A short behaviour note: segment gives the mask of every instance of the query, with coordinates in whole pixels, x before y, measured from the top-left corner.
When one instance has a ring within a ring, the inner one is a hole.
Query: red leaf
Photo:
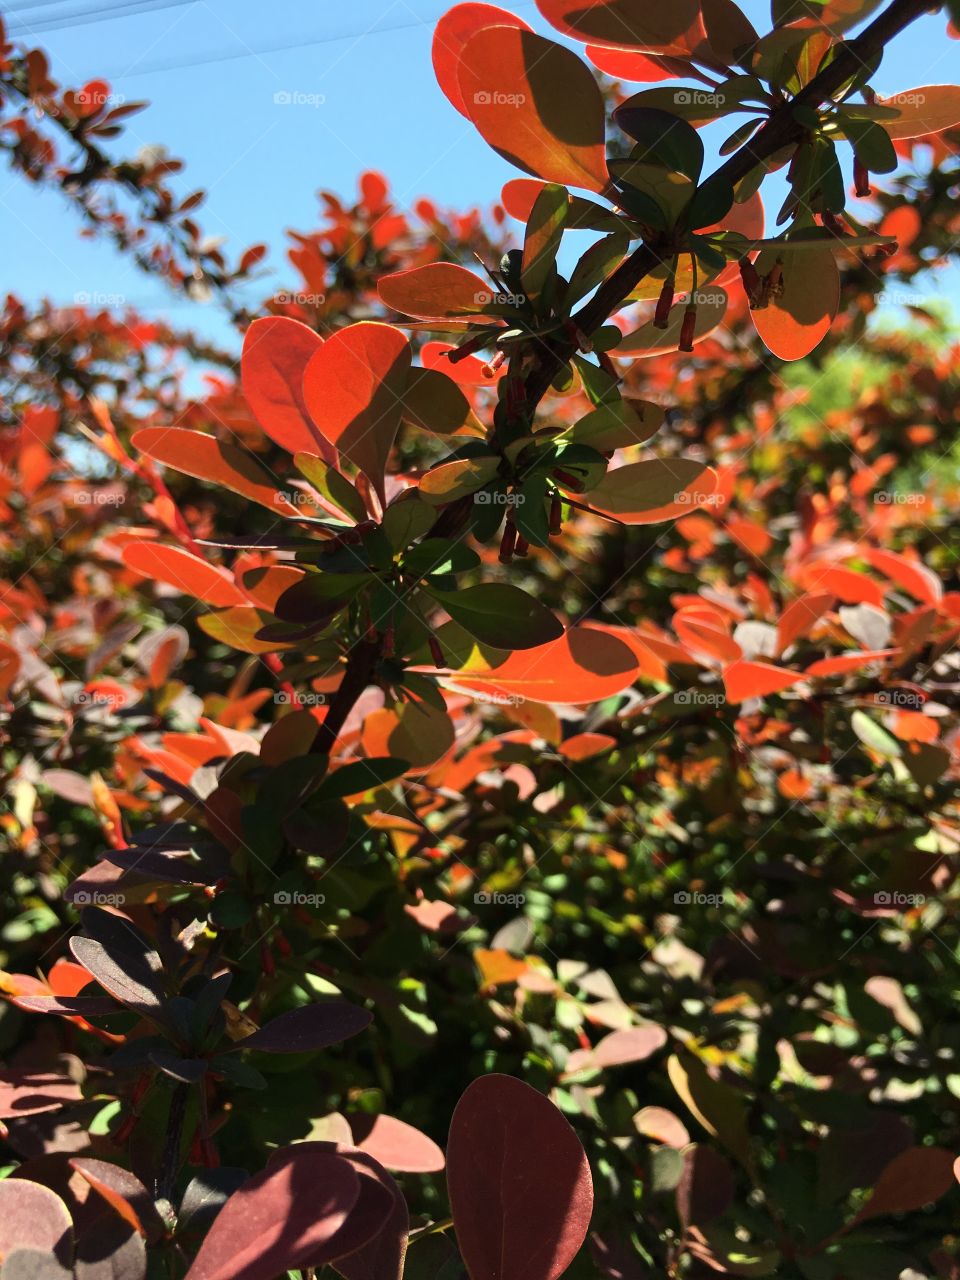
[[[473,1081],[461,1098],[452,1117],[448,1142],[448,1188],[458,1243],[472,1280],[556,1280],[572,1262],[587,1234],[594,1201],[590,1169],[579,1139],[560,1112],[547,1098],[518,1079],[495,1073]]]
[[[477,646],[468,663],[453,674],[457,685],[483,693],[523,697],[537,702],[582,703],[597,701],[627,689],[636,679],[638,663],[631,649],[619,638],[593,626],[569,629],[562,637],[538,648],[511,653]]]
[[[54,1253],[61,1265],[70,1265],[73,1252],[73,1233],[71,1220],[65,1204],[54,1192],[47,1187],[23,1178],[7,1178],[0,1181],[0,1259],[5,1259],[17,1249],[28,1249],[46,1253]]]
[[[757,259],[756,268],[762,274],[770,273],[779,259],[782,263],[783,289],[781,296],[774,296],[766,308],[751,310],[751,315],[758,334],[768,349],[775,355],[788,361],[800,359],[812,352],[829,330],[839,307],[840,284],[837,264],[831,249],[825,248],[809,250],[764,250]]]
[[[528,31],[498,25],[481,30],[468,40],[461,53],[457,80],[467,114],[487,142],[518,168],[549,181],[578,186],[600,193],[608,183],[605,150],[605,118],[602,96],[590,70],[571,50]]]
[[[351,1165],[332,1151],[301,1143],[274,1157],[267,1169],[249,1180],[229,1198],[214,1221],[185,1280],[272,1280],[280,1273],[305,1266],[343,1226],[360,1193],[360,1180]]]
[[[228,571],[212,564],[179,547],[145,542],[131,542],[124,547],[122,555],[127,566],[151,579],[155,579],[173,586],[185,594],[217,606],[227,607],[248,604],[246,595],[237,587]]]
[[[292,454],[299,451],[318,452],[329,462],[336,463],[335,453],[311,421],[303,396],[303,375],[309,361],[323,346],[323,339],[310,327],[291,318],[270,316],[255,320],[248,328],[244,338],[241,366],[243,393],[260,425],[270,438]]]
[[[938,1199],[948,1191],[953,1184],[954,1157],[947,1149],[936,1147],[911,1147],[895,1156],[883,1169],[875,1185],[871,1196],[847,1228],[881,1215],[914,1211]]]
[[[437,262],[414,268],[381,278],[378,284],[379,295],[386,305],[403,314],[428,319],[437,319],[467,315],[472,316],[482,311],[492,300],[492,287],[474,273],[456,264]]]
[[[723,672],[723,677],[728,703],[739,703],[751,698],[761,697],[782,691],[803,679],[803,675],[770,664],[740,660],[726,667]]]
[[[777,639],[777,650],[780,654],[798,639],[808,634],[815,624],[831,607],[834,597],[828,593],[807,593],[793,600],[784,610],[778,622]]]
[[[586,3],[582,0],[536,0],[537,6],[548,22],[564,34],[578,40],[614,49],[632,49],[666,53],[681,57],[702,45],[704,34],[700,20],[698,0],[674,0],[670,3],[651,4],[649,0],[605,0],[601,3]]]
[[[938,606],[943,596],[943,586],[939,577],[919,561],[894,552],[872,548],[865,548],[862,553],[869,564],[916,599],[934,607]]]
[[[396,1118],[386,1115],[372,1116],[357,1114],[349,1117],[355,1145],[388,1169],[400,1172],[419,1173],[435,1172],[443,1169],[445,1161],[442,1149],[418,1129]]]
[[[140,429],[132,437],[133,446],[148,457],[192,477],[213,482],[272,510],[287,515],[294,515],[298,510],[280,494],[278,482],[246,451],[202,432],[177,428],[154,427]]]
[[[454,6],[441,17],[435,29],[432,48],[433,67],[440,88],[457,111],[469,119],[470,115],[465,107],[458,80],[458,68],[460,56],[467,41],[480,30],[492,26],[510,26],[530,31],[528,24],[511,12],[493,5],[469,2]]]
[[[409,378],[411,351],[406,337],[395,327],[376,322],[363,322],[341,329],[316,352],[305,370],[303,384],[304,398],[312,419],[327,440],[354,465],[367,475],[385,506],[384,472],[401,419],[401,403]]]
[[[887,658],[898,652],[895,648],[866,652],[853,652],[819,660],[810,665],[804,674],[808,677],[820,678],[855,670],[869,663]]]

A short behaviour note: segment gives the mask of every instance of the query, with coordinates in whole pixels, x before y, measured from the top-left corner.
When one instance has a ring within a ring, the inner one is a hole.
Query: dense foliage
[[[759,36],[732,0],[536,1],[562,45],[489,4],[460,3],[437,26],[433,65],[450,104],[520,171],[489,212],[397,207],[381,174],[363,173],[353,202],[323,192],[320,226],[290,236],[290,281],[251,316],[236,298],[267,252],[253,245],[232,268],[196,220],[204,195],[176,196],[166,153],[119,155],[124,116],[104,81],[64,90],[41,51],[0,41],[0,142],[17,174],[66,193],[85,227],[188,296],[217,298],[238,327],[235,352],[131,312],[6,299],[0,319],[0,724],[3,773],[0,1280],[259,1280],[331,1267],[349,1280],[531,1280],[775,1275],[796,1280],[959,1280],[960,1028],[957,1023],[960,694],[956,423],[960,350],[947,316],[923,304],[926,274],[946,264],[960,228],[960,88],[927,85],[881,100],[869,87],[885,45],[925,10],[916,0],[773,3],[773,30]],[[699,130],[729,115],[731,134],[712,173]],[[906,307],[900,328],[869,320],[882,301]],[[775,173],[787,198],[772,217],[763,201]]]

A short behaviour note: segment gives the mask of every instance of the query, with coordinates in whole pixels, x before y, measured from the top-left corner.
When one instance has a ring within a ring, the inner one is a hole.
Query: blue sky
[[[251,302],[296,277],[285,261],[285,229],[311,230],[318,225],[318,188],[353,195],[357,175],[363,168],[378,168],[389,178],[397,204],[408,206],[421,194],[456,209],[489,204],[515,171],[496,155],[438,91],[430,66],[431,27],[449,5],[445,0],[276,0],[269,6],[254,0],[13,0],[2,9],[12,34],[48,49],[55,79],[72,86],[103,77],[127,100],[147,98],[151,106],[128,123],[125,150],[160,142],[186,161],[186,172],[174,181],[184,195],[202,185],[210,194],[197,216],[207,233],[227,238],[231,256],[254,240],[268,243],[270,275],[248,290]],[[234,346],[229,326],[216,308],[177,300],[109,247],[80,238],[78,222],[56,192],[35,190],[20,178],[5,173],[0,181],[0,235],[5,246],[3,287],[31,302],[44,296],[69,305],[82,293],[122,299],[148,316],[158,316]],[[946,39],[942,15],[921,18],[889,51],[873,85],[882,93],[960,78],[960,44]],[[530,0],[507,0],[506,4],[544,34],[553,34]],[[956,292],[956,272],[925,284],[934,297]],[[761,31],[769,26],[767,4],[751,0],[743,6]],[[767,210],[778,207],[780,195],[772,191]],[[284,92],[294,97],[288,105],[274,99]]]

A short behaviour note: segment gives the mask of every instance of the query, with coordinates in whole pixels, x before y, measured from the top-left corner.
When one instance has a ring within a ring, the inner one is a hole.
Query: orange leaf
[[[397,328],[378,322],[359,322],[337,332],[316,351],[306,368],[303,385],[306,404],[314,423],[343,456],[367,475],[385,506],[384,481],[385,469],[401,419],[401,402],[409,379],[411,352],[407,339]]]
[[[247,451],[202,432],[178,428],[148,427],[137,431],[132,438],[133,446],[148,457],[192,477],[213,482],[280,514],[293,515],[298,511],[282,494],[279,484]]]
[[[381,278],[378,284],[379,295],[386,305],[401,313],[426,319],[433,319],[476,314],[491,303],[492,287],[474,273],[456,264],[437,262],[414,268]]]
[[[602,95],[589,69],[572,51],[528,31],[501,26],[482,29],[468,40],[462,51],[458,73],[459,88],[468,115],[486,141],[517,167],[546,180],[601,192],[608,183],[605,152],[605,116]]]
[[[812,352],[829,330],[839,307],[839,272],[832,250],[826,248],[810,250],[765,249],[757,259],[756,267],[760,274],[766,274],[774,268],[778,259],[782,262],[783,293],[773,297],[767,307],[750,311],[757,332],[768,349],[775,355],[787,361],[800,359]]]
[[[943,586],[939,577],[919,561],[894,552],[871,548],[865,548],[862,553],[868,563],[916,599],[934,607],[938,606],[943,596]]]
[[[548,22],[562,33],[577,40],[615,49],[633,49],[684,56],[703,44],[703,28],[700,21],[698,0],[673,0],[669,3],[652,3],[648,0],[597,0],[587,3],[582,0],[536,0],[537,6]]]
[[[489,26],[509,26],[529,31],[528,24],[511,12],[493,5],[469,2],[456,5],[441,17],[435,29],[432,47],[432,58],[435,75],[441,90],[459,113],[469,119],[470,115],[464,103],[458,79],[459,60],[463,49],[470,38],[479,31]]]
[[[902,113],[899,119],[881,121],[882,126],[893,140],[917,138],[960,125],[960,87],[953,85],[933,85],[919,87],[901,92],[889,98],[876,97],[876,106],[897,108]]]
[[[504,651],[477,647],[466,665],[451,674],[457,685],[482,693],[506,696],[517,695],[541,702],[571,704],[594,702],[621,692],[633,684],[639,666],[630,648],[615,636],[595,627],[571,628],[556,640],[537,648],[509,653]]]
[[[834,598],[830,593],[807,593],[794,599],[784,610],[778,622],[777,641],[777,652],[781,653],[792,645],[798,639],[808,634],[815,624],[831,608]]]
[[[335,453],[310,420],[302,389],[304,371],[309,361],[323,345],[323,339],[307,325],[287,317],[268,316],[255,320],[246,331],[241,360],[242,387],[244,395],[260,425],[270,438],[292,454],[299,451],[320,452],[326,461],[336,463]]]
[[[738,660],[723,670],[723,677],[728,703],[740,703],[751,698],[761,697],[782,691],[804,678],[802,674],[794,672],[766,663]]]
[[[226,569],[214,565],[179,547],[147,542],[133,542],[126,545],[122,553],[124,564],[147,577],[172,585],[185,594],[217,606],[247,605],[247,597],[236,585]]]

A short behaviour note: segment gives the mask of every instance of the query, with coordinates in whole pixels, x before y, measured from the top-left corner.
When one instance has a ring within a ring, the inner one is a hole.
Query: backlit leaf
[[[330,461],[335,461],[335,453],[311,420],[303,395],[303,376],[309,360],[324,345],[321,337],[307,325],[288,317],[267,316],[254,320],[245,333],[241,363],[243,393],[261,427],[278,444],[292,454],[299,451],[322,454]]]
[[[470,113],[464,104],[458,77],[460,55],[468,39],[485,27],[507,25],[530,31],[530,26],[514,13],[491,4],[467,2],[455,5],[442,16],[436,26],[432,46],[432,62],[437,81],[444,94],[460,114],[470,119]]]
[[[600,483],[586,495],[590,506],[627,524],[655,523],[688,514],[702,504],[709,505],[709,499],[716,489],[717,477],[712,469],[691,459],[677,458],[657,458],[629,464],[608,472]]]
[[[401,419],[401,401],[407,387],[411,356],[409,344],[401,331],[379,322],[363,322],[342,328],[323,344],[307,365],[303,385],[305,402],[314,423],[338,452],[365,473],[384,503],[384,471]]]
[[[293,515],[298,511],[283,494],[281,483],[261,466],[248,451],[204,433],[180,428],[148,427],[135,432],[131,439],[134,448],[152,459],[187,475],[219,485],[280,514]]]
[[[572,51],[530,32],[506,27],[490,27],[475,34],[463,47],[458,74],[460,90],[467,114],[487,142],[518,167],[548,181],[602,191],[607,183],[603,100],[596,82],[586,65]]]
[[[230,572],[178,547],[151,542],[130,542],[123,549],[123,562],[145,577],[167,583],[182,593],[220,607],[242,606],[248,603],[246,594],[237,587]]]

